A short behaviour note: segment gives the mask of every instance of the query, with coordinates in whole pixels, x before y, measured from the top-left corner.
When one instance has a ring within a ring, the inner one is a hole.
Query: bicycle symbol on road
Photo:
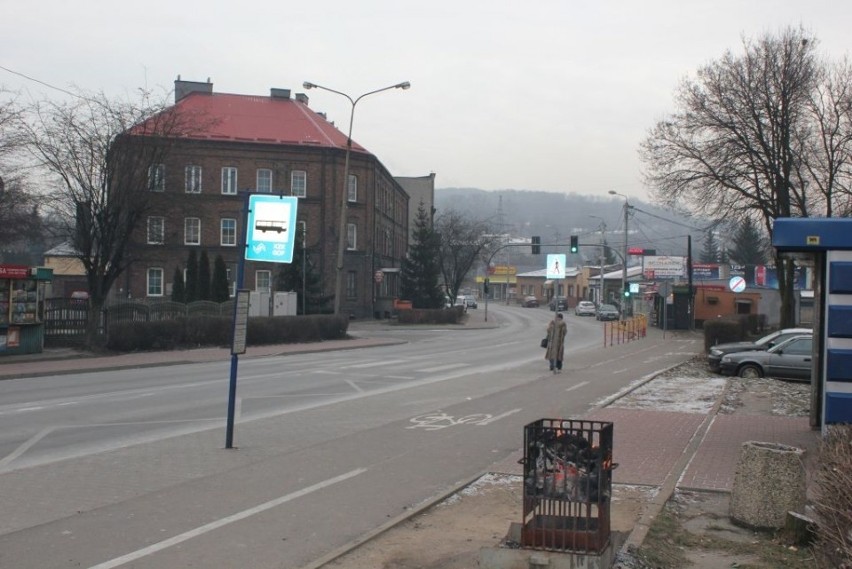
[[[432,431],[463,424],[482,425],[486,424],[491,420],[493,416],[489,414],[474,414],[457,418],[443,413],[430,413],[410,419],[410,421],[414,425],[407,426],[406,429],[412,429],[423,428],[421,429]]]

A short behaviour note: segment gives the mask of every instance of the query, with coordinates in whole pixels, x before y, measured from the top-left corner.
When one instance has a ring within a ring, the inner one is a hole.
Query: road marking
[[[412,380],[416,378],[412,376],[397,376],[389,375],[387,376],[383,376],[389,379]]]
[[[36,406],[34,407],[21,408],[16,411],[20,413],[27,412],[41,410],[45,408],[44,406]]]
[[[345,380],[345,382],[351,386],[355,391],[360,392],[364,392],[364,390],[353,381],[351,380]]]
[[[10,454],[0,460],[0,471],[28,450],[39,441],[52,432],[54,429],[53,427],[44,429],[21,445]]]
[[[384,360],[382,361],[372,362],[361,364],[356,364],[342,367],[341,369],[359,369],[391,365],[403,363],[407,360]]]
[[[476,425],[480,426],[487,425],[498,420],[506,417],[516,413],[522,410],[521,408],[517,408],[499,415],[491,417],[485,420],[477,422]]]
[[[589,382],[587,381],[583,381],[566,389],[566,391],[572,391],[580,388],[584,386],[589,384]]]
[[[460,363],[456,364],[448,364],[434,367],[414,370],[418,372],[431,373],[440,371],[444,371],[466,367],[467,367],[471,364],[465,363]]]
[[[621,374],[626,372],[631,371],[632,368],[623,368],[625,369],[618,370],[611,372],[613,375],[617,374]]]
[[[88,569],[111,569],[142,558],[235,522],[245,519],[293,500],[356,476],[366,472],[367,468],[359,468],[300,490],[226,517],[133,552],[91,567]]]

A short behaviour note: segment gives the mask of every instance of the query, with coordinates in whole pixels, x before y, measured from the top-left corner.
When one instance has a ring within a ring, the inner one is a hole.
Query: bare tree
[[[24,113],[18,105],[13,93],[0,88],[0,163],[0,242],[7,244],[20,240],[30,240],[38,236],[41,227],[39,209],[39,200],[37,195],[28,190],[27,181],[22,172],[19,154],[22,149],[22,139],[17,127]]]
[[[21,122],[21,131],[31,154],[55,184],[50,201],[64,223],[64,232],[70,239],[85,270],[90,296],[90,313],[87,337],[90,346],[97,341],[99,314],[114,283],[132,261],[129,247],[134,233],[149,210],[151,183],[155,177],[150,175],[180,137],[189,133],[194,118],[166,107],[165,102],[151,102],[145,92],[138,102],[111,99],[102,94],[91,95],[80,93],[73,102],[44,101],[34,105],[27,120]]]
[[[743,40],[743,54],[726,53],[722,58],[699,69],[694,80],[686,79],[675,94],[678,111],[655,126],[641,145],[641,153],[647,167],[646,177],[658,201],[671,206],[678,205],[715,219],[742,221],[749,217],[759,218],[770,236],[774,220],[781,217],[831,214],[834,197],[844,195],[840,177],[827,174],[833,169],[838,173],[847,171],[848,152],[833,168],[825,152],[819,152],[818,132],[830,133],[830,112],[826,109],[825,120],[821,123],[815,110],[820,102],[848,100],[847,96],[827,79],[836,75],[828,74],[815,55],[816,43],[801,29],[787,29],[776,35],[767,35],[755,41]],[[781,298],[781,324],[786,327],[794,322],[793,266],[791,261],[775,255]],[[839,120],[837,141],[849,136],[848,126]],[[842,104],[832,111],[842,115]],[[835,142],[839,149],[849,148]],[[827,90],[819,97],[820,88]]]
[[[447,292],[451,299],[456,297],[466,276],[474,266],[476,262],[482,258],[482,254],[495,244],[495,238],[489,231],[489,227],[486,221],[476,219],[455,210],[448,210],[438,214],[435,219],[435,231],[440,235],[440,260],[441,270]]]

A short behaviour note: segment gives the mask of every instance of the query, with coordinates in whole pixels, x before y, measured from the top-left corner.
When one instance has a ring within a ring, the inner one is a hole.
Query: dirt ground
[[[501,474],[487,474],[468,487],[322,567],[329,569],[469,569],[480,567],[479,557],[482,547],[496,547],[505,539],[511,523],[522,520],[522,481],[520,476]],[[732,525],[728,520],[728,493],[676,493],[652,528],[638,554],[620,555],[615,567],[632,569],[695,567],[699,569],[716,569],[742,567],[774,569],[812,566],[807,551],[787,545],[772,535],[757,533]],[[770,379],[756,380],[747,387],[740,380],[732,379],[721,413],[746,412],[785,415],[799,415],[806,413],[807,385],[786,383]],[[611,512],[612,540],[617,551],[637,521],[643,504],[653,497],[656,488],[614,485]],[[701,362],[691,362],[654,380],[657,404],[660,391],[690,391],[664,383],[670,380],[682,381],[685,376],[711,377]],[[641,407],[642,393],[637,393],[616,404]]]

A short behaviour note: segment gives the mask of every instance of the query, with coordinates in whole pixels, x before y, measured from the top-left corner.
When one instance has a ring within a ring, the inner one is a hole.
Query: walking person
[[[550,366],[550,370],[555,373],[561,373],[563,363],[564,351],[564,341],[567,331],[567,326],[564,320],[562,312],[558,312],[553,320],[549,322],[547,330],[547,336],[548,342],[545,357],[549,362]]]

